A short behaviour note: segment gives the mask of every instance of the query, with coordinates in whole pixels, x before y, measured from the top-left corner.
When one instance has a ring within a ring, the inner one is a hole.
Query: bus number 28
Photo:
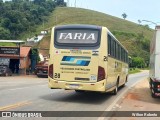
[[[60,78],[60,73],[55,73],[54,78]]]

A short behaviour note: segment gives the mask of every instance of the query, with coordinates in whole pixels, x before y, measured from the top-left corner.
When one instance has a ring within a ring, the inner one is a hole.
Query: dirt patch
[[[125,98],[126,99],[130,99],[139,100],[140,99],[139,96],[133,93],[128,93]]]
[[[148,102],[153,101],[153,97],[152,99],[150,92],[149,84],[147,79],[146,79],[144,80],[143,80],[134,86],[135,87],[130,88],[129,92],[127,94],[124,99],[129,99],[141,101]]]
[[[117,104],[119,105],[116,105],[121,107],[113,107],[113,111],[143,111],[141,112],[146,111],[154,111],[158,114],[160,106],[160,99],[158,98],[159,99],[152,98],[150,94],[150,90],[148,82],[147,78],[146,80],[143,80],[137,84],[133,87],[130,88],[128,92],[125,96],[125,97],[120,100]],[[140,119],[147,120],[145,119],[150,120],[151,118],[151,120],[155,119],[153,120],[159,120],[159,117],[154,117],[150,118],[146,117],[142,118],[138,117],[135,118],[131,117],[121,117],[117,118],[113,117],[110,119],[108,120],[138,120]]]
[[[149,87],[148,80],[146,79],[144,80],[143,80],[134,86],[135,87],[130,88],[128,92],[121,102],[119,103],[122,107],[121,110],[129,110],[133,111],[131,110],[140,111],[148,111],[148,110],[152,111],[156,111],[158,110],[159,112],[160,103],[160,99],[158,98],[156,99],[151,97],[150,89]]]
[[[139,108],[144,106],[140,105],[134,105],[134,107],[135,107]]]

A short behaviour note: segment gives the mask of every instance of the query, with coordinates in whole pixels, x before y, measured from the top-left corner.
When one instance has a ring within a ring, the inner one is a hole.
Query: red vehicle
[[[39,77],[46,77],[47,79],[48,75],[48,61],[42,61],[38,63],[35,68],[35,74]]]
[[[0,67],[0,76],[12,76],[12,72],[8,66],[3,65],[1,66]]]

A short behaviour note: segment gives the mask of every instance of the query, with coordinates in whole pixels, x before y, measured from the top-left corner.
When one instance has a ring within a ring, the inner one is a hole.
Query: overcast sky
[[[77,7],[89,9],[94,10],[108,14],[114,16],[121,18],[122,18],[121,14],[126,13],[127,15],[127,20],[137,23],[138,23],[138,20],[146,20],[151,21],[155,23],[160,24],[160,0],[65,0],[66,2],[69,1],[69,6],[72,7]],[[147,22],[143,21],[142,24],[147,24],[151,26],[149,27],[154,27],[154,24]]]

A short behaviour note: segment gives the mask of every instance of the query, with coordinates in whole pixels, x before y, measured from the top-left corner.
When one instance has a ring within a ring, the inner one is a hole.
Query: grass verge
[[[136,73],[141,72],[141,70],[137,68],[130,68],[129,70],[129,74],[133,74]]]

